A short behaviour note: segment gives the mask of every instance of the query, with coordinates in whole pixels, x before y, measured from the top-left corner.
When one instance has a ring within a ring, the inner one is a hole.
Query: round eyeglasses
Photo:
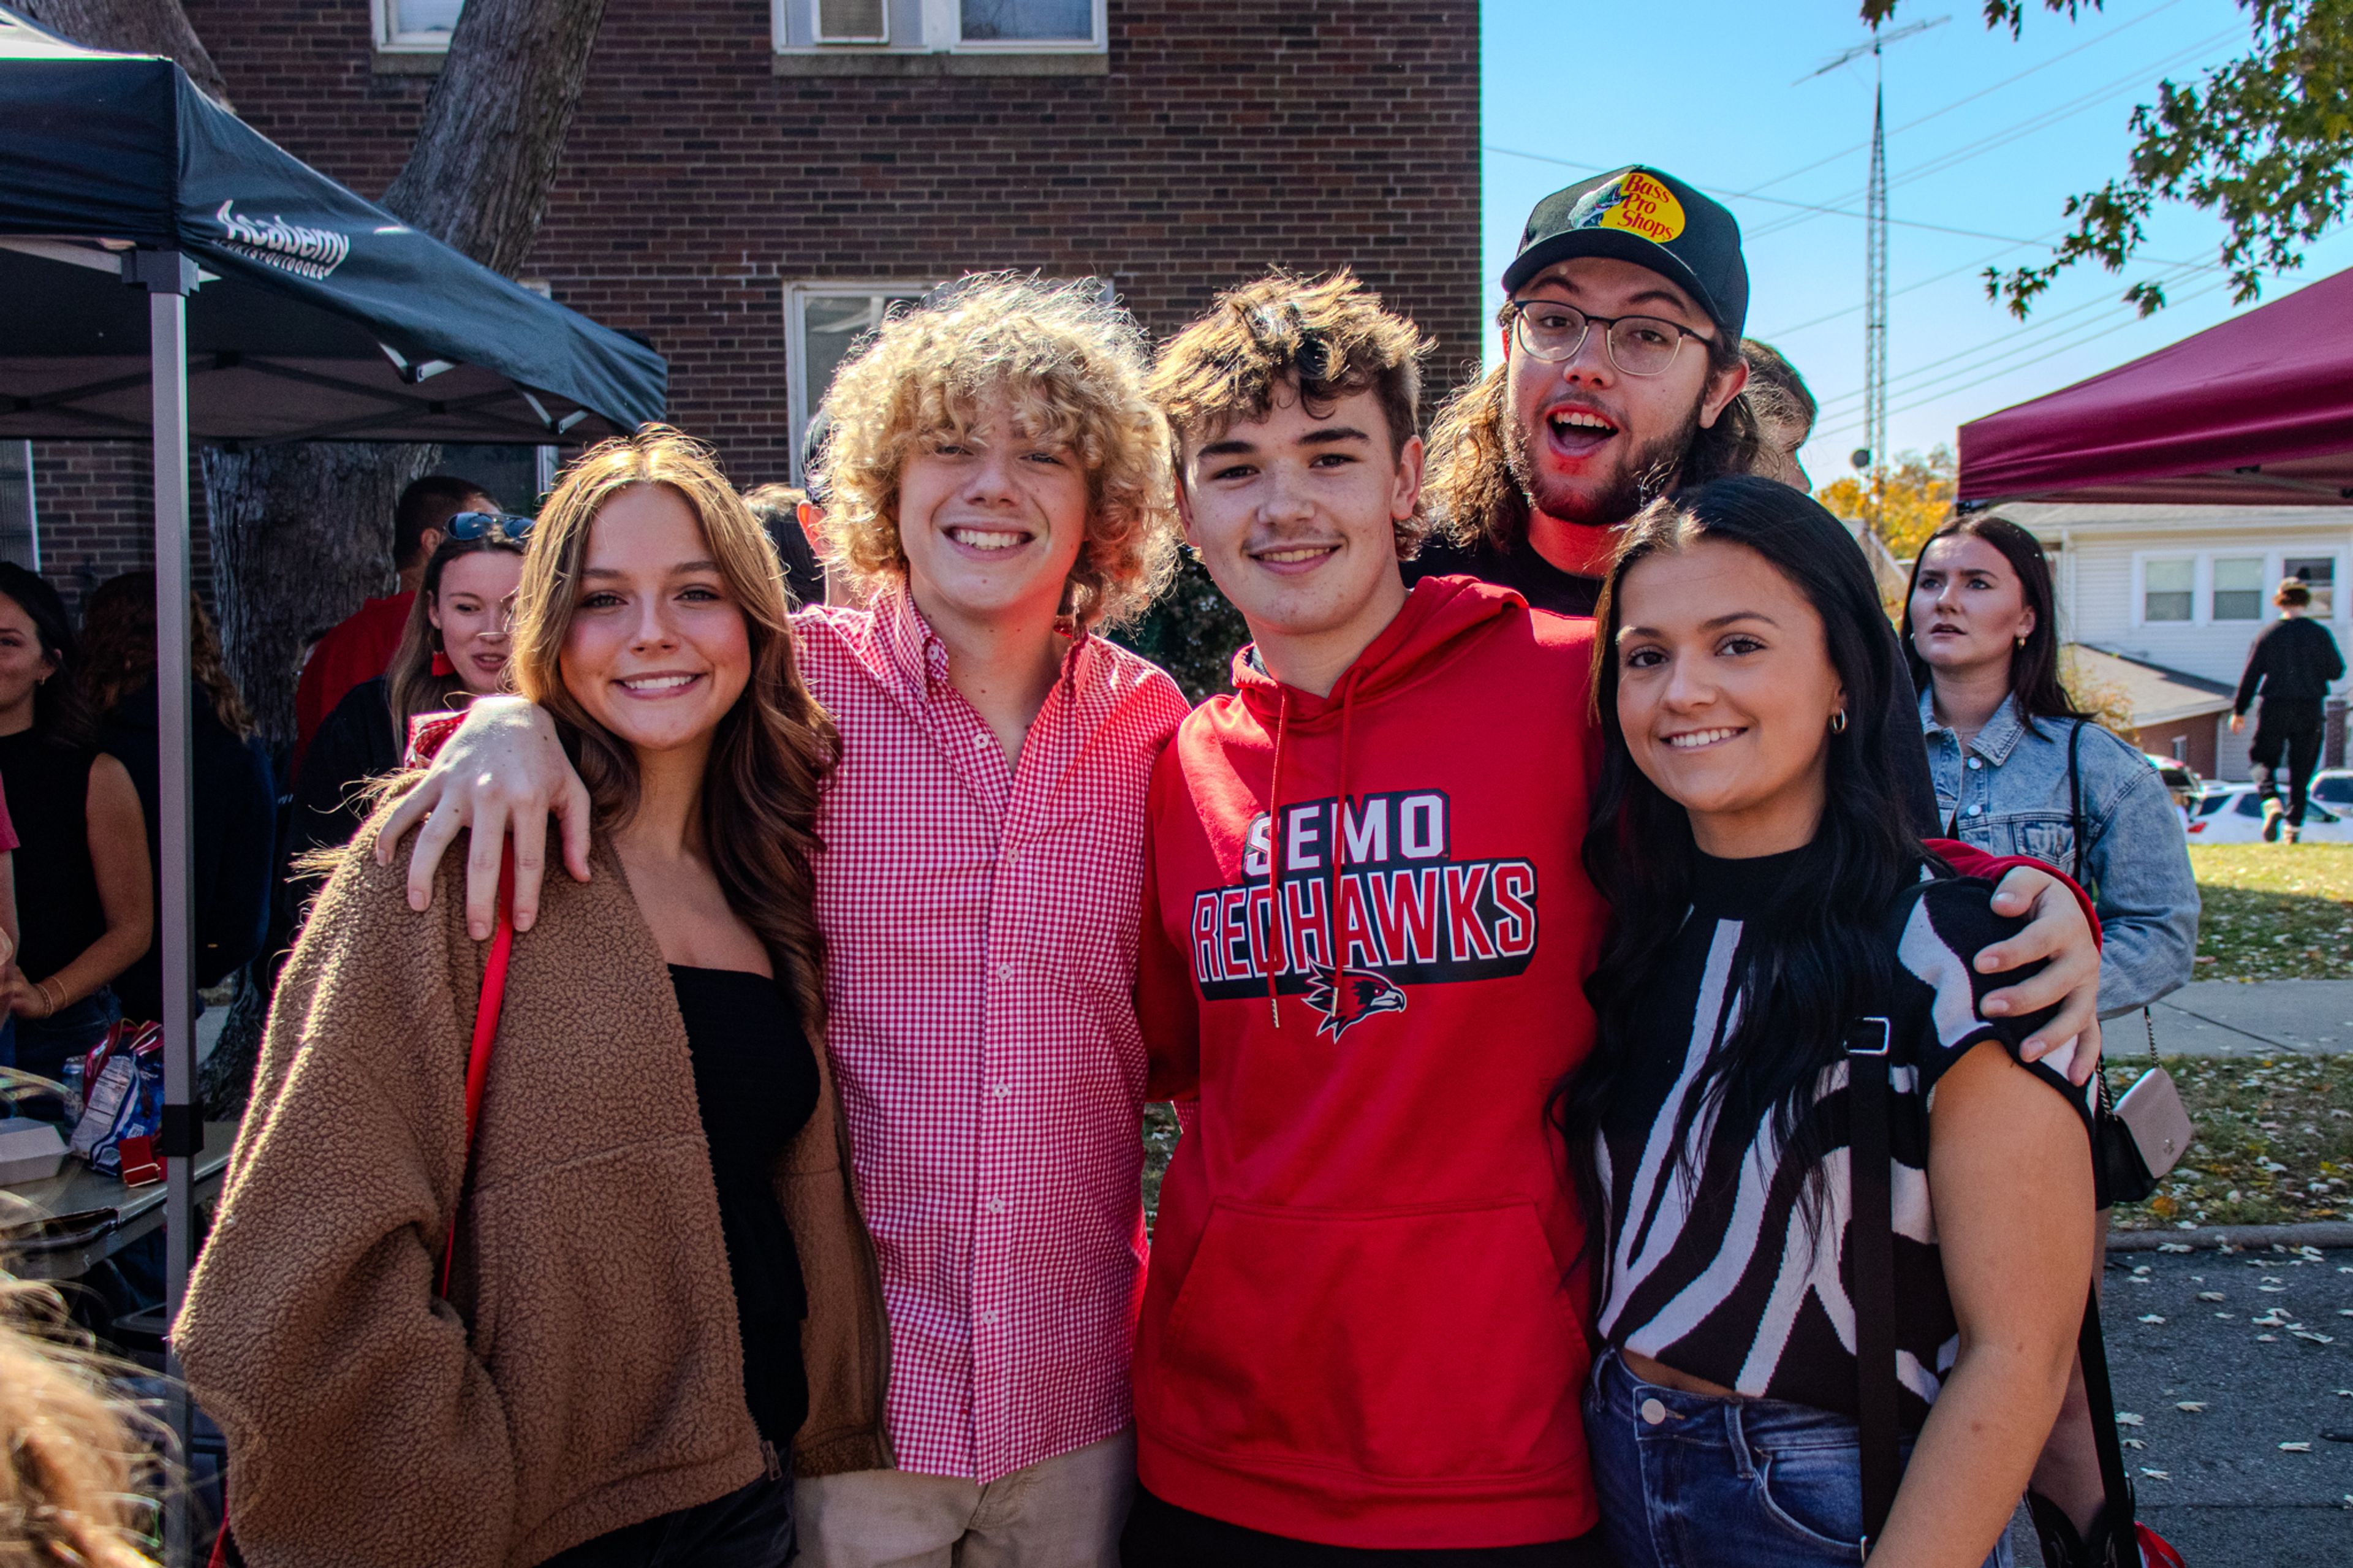
[[[532,516],[468,510],[450,516],[446,528],[447,534],[455,540],[470,542],[488,537],[507,542],[521,542],[528,536],[537,521]]]
[[[1609,318],[1589,315],[1570,305],[1546,299],[1514,300],[1510,305],[1514,338],[1520,347],[1533,357],[1549,363],[1567,362],[1578,353],[1591,325],[1604,328],[1606,353],[1611,364],[1628,376],[1661,375],[1672,364],[1685,338],[1708,342],[1702,334],[1674,322],[1655,317],[1634,315]]]

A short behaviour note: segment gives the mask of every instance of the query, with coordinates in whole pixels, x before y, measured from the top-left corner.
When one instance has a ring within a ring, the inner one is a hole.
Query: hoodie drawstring
[[[1335,988],[1338,986],[1346,958],[1338,944],[1341,924],[1338,907],[1341,893],[1349,798],[1348,784],[1355,683],[1351,682],[1343,697],[1335,812],[1330,846],[1324,947]]]
[[[1270,919],[1266,971],[1267,993],[1273,1028],[1281,1028],[1277,984],[1277,949],[1282,942],[1280,867],[1282,773],[1283,745],[1288,712],[1288,690],[1278,686],[1279,706],[1272,764],[1268,816],[1268,882]]]

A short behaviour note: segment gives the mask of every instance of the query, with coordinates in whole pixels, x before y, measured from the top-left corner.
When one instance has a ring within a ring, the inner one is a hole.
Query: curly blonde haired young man
[[[889,321],[840,371],[825,405],[828,565],[863,603],[810,607],[795,617],[806,679],[839,727],[843,753],[821,810],[817,906],[827,951],[828,1047],[842,1089],[861,1205],[875,1242],[891,1332],[887,1425],[897,1468],[801,1477],[797,1490],[802,1560],[818,1568],[914,1563],[1111,1568],[1134,1479],[1128,1367],[1145,1251],[1137,1129],[1146,1063],[1133,1001],[1149,772],[1187,705],[1166,673],[1093,634],[1142,608],[1171,569],[1176,537],[1166,425],[1145,394],[1145,349],[1132,321],[1077,286],[979,278]],[[571,872],[586,802],[539,714],[512,700],[480,704],[412,798],[447,824],[475,826],[470,899],[487,934],[499,841],[512,819],[518,845],[517,926],[536,905],[538,851],[550,809],[561,818]]]

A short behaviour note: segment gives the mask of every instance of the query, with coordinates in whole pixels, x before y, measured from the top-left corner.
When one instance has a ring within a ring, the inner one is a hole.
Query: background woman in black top
[[[57,590],[23,567],[0,562],[0,780],[21,845],[14,864],[23,942],[6,988],[5,1005],[15,1016],[15,1065],[54,1081],[69,1054],[95,1046],[119,1014],[109,984],[147,950],[152,938],[153,907],[143,816],[131,776],[119,761],[97,752],[71,668],[74,644]]]
[[[1993,915],[1987,883],[1941,879],[1906,906],[1897,898],[1930,864],[1890,803],[1899,747],[1918,748],[1886,718],[1899,653],[1863,560],[1835,520],[1803,494],[1768,481],[1736,478],[1651,508],[1630,526],[1600,607],[1596,687],[1607,745],[1586,858],[1616,921],[1588,987],[1600,1024],[1596,1052],[1558,1106],[1599,1253],[1600,1357],[1586,1420],[1606,1527],[1627,1566],[1854,1563],[1862,1535],[1844,1043],[1858,1018],[1889,1023],[1898,1413],[1918,1446],[1871,1562],[1967,1568],[1995,1552],[2060,1405],[2089,1283],[2093,1234],[2087,1100],[2065,1079],[2067,1047],[2029,1068],[2016,1058],[2037,1018],[1989,1017],[1979,964],[2018,924]]]

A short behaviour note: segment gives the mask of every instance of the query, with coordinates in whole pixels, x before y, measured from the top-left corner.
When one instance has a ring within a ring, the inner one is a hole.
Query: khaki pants
[[[800,1552],[796,1563],[810,1568],[1117,1568],[1119,1540],[1134,1489],[1134,1436],[1132,1429],[1089,1447],[1051,1458],[989,1483],[892,1470],[863,1471],[797,1480],[795,1501]]]

